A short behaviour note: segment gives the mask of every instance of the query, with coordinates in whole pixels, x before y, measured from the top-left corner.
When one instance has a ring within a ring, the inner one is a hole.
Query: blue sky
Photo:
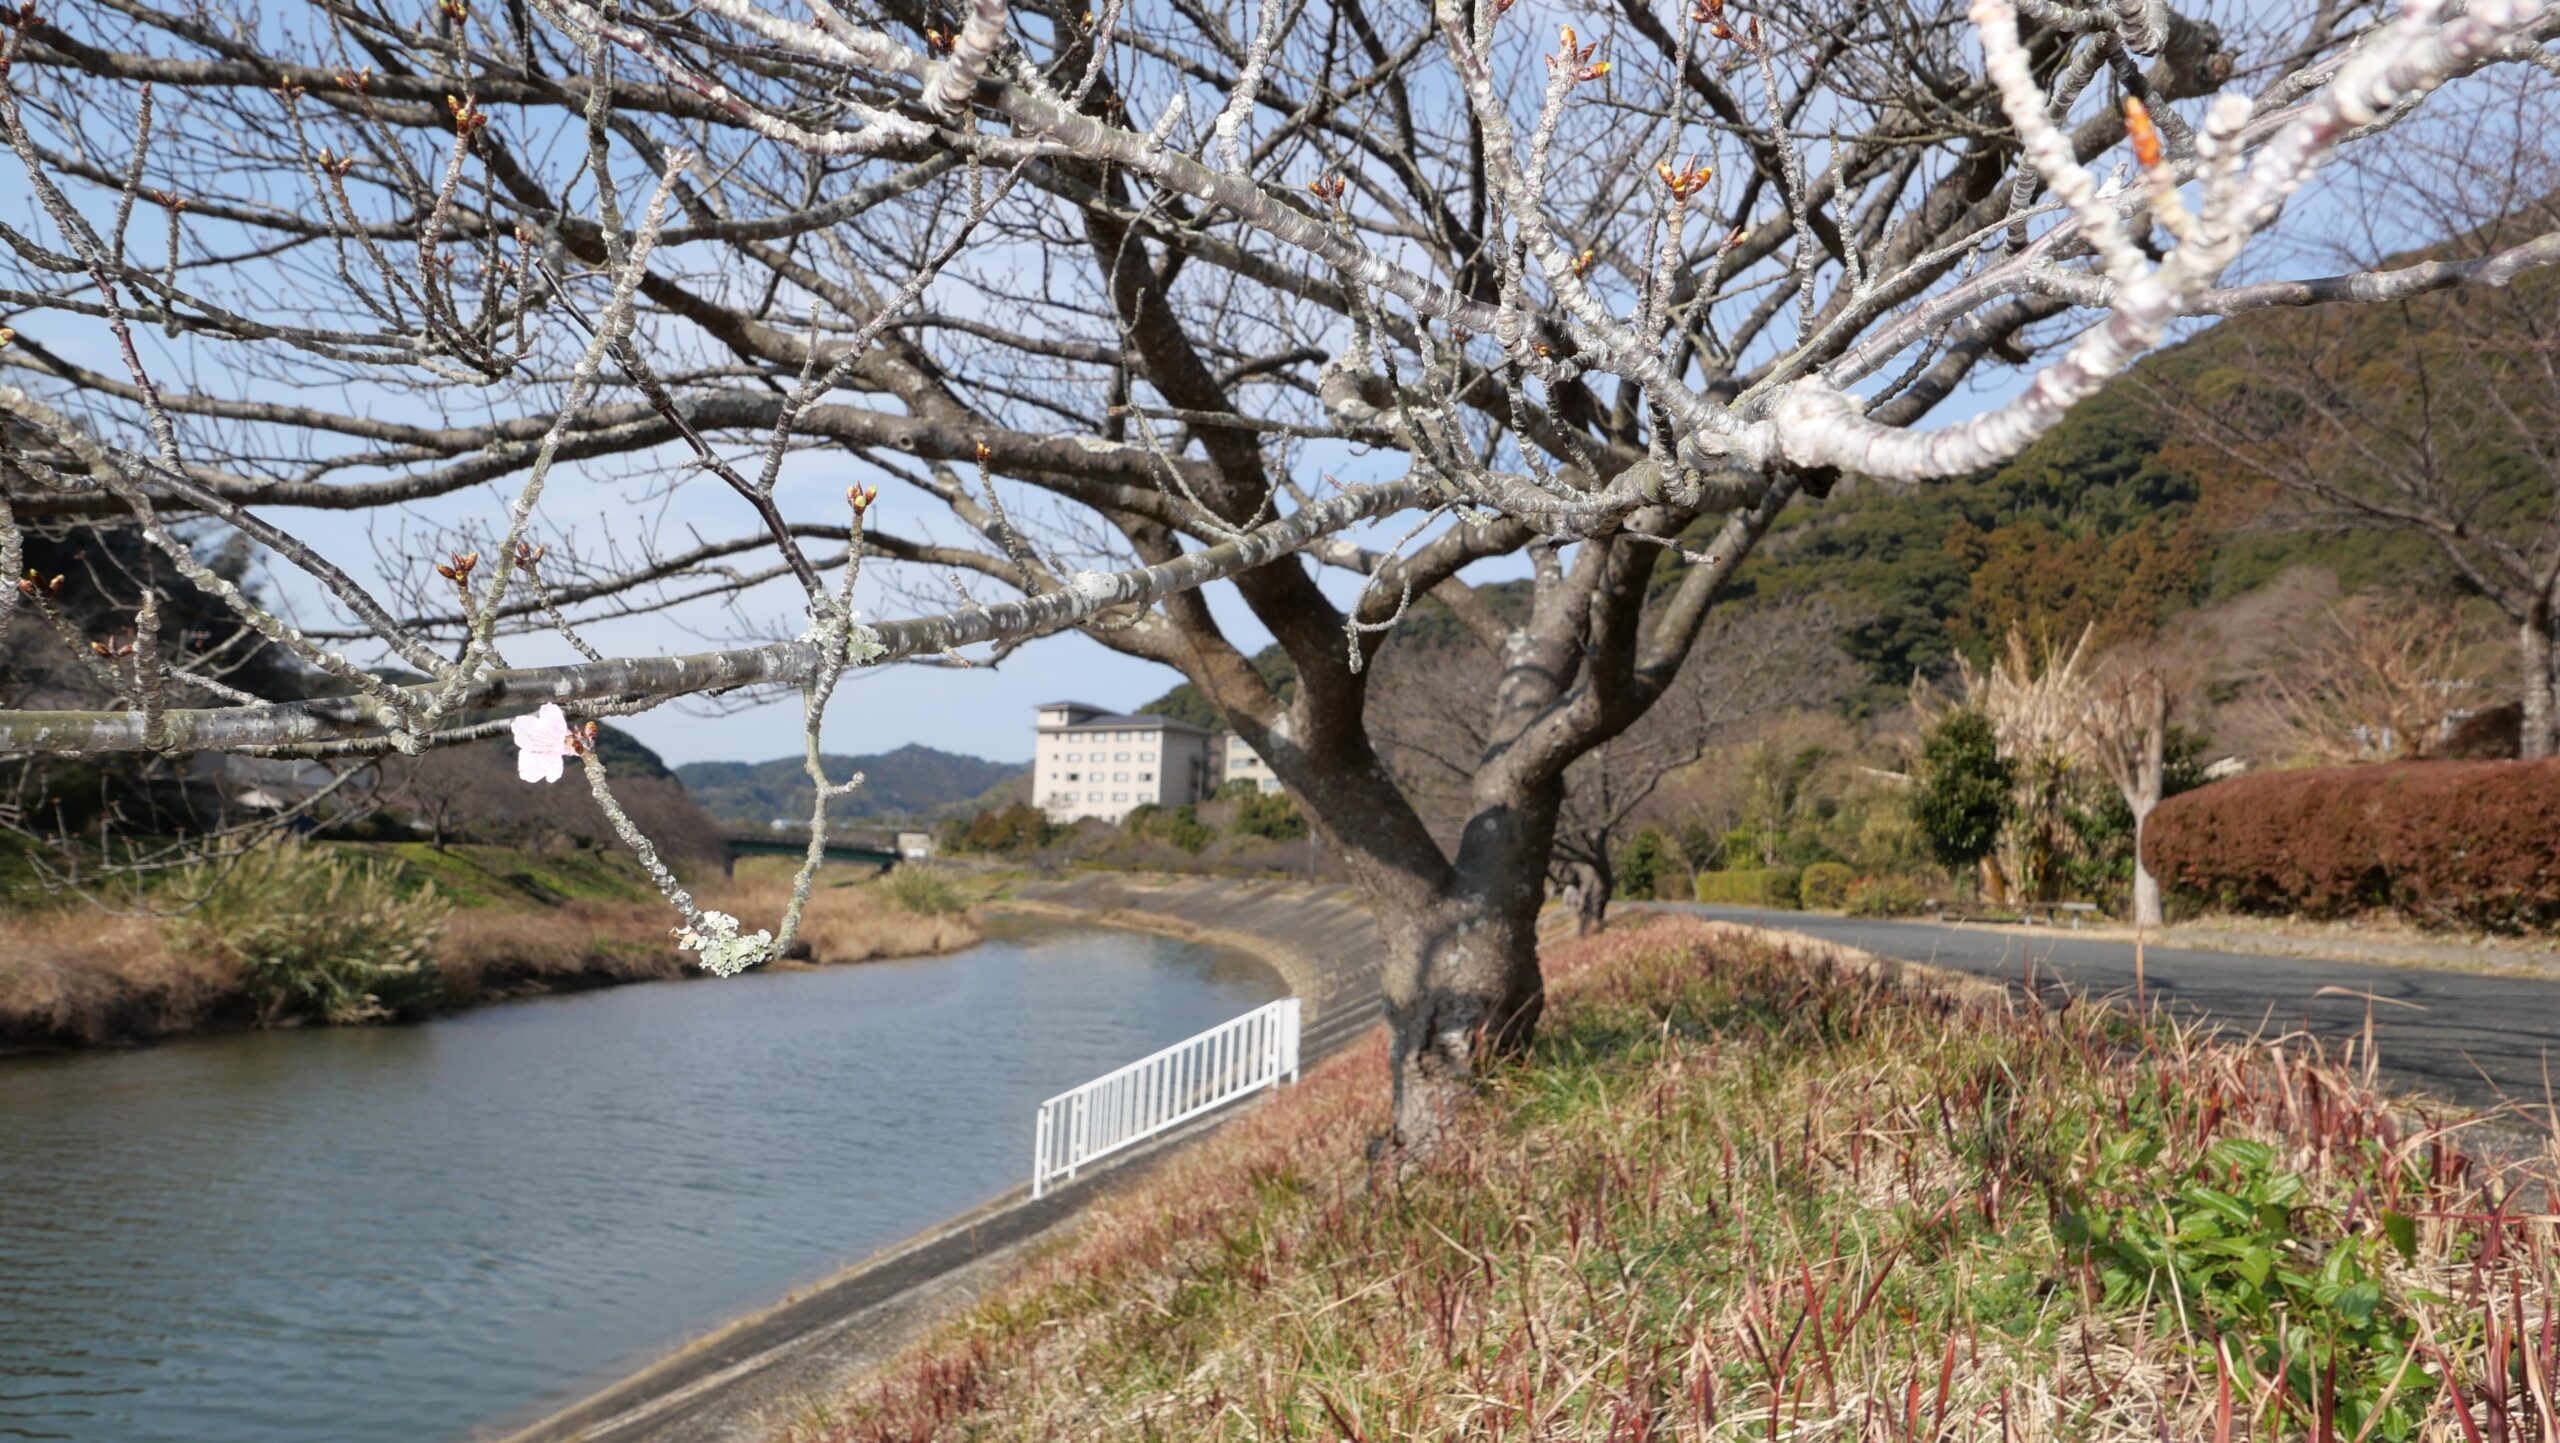
[[[1034,705],[1065,696],[1119,709],[1137,707],[1181,680],[1168,668],[1127,658],[1078,635],[1031,643],[997,666],[896,666],[851,681],[832,709],[822,740],[830,752],[874,753],[913,743],[1003,760],[1028,759]],[[645,540],[670,549],[739,532],[744,508],[713,484],[666,485],[666,477],[627,467],[563,468],[543,498],[539,539],[594,554],[607,534],[624,547]],[[399,529],[494,521],[516,489],[512,482],[465,492],[385,518],[289,512],[275,516],[374,584],[404,570],[413,577],[432,560]],[[679,702],[620,723],[673,762],[712,759],[760,760],[798,752],[802,726],[797,696],[785,695],[757,705]],[[663,653],[707,650],[796,632],[799,601],[788,583],[772,583],[727,606],[695,604],[654,616],[598,625],[591,638],[610,652]],[[958,528],[933,500],[829,452],[806,452],[788,462],[779,499],[793,516],[841,516],[841,489],[850,479],[881,481],[880,523],[905,536],[959,541]],[[306,399],[424,422],[467,424],[518,406],[513,400],[449,393],[427,401],[416,394],[382,391]],[[237,381],[199,369],[219,359],[145,329],[138,338],[157,377],[182,389],[218,390]],[[57,315],[42,322],[46,345],[111,375],[123,369],[101,328],[65,325]],[[905,593],[867,574],[858,601],[869,617],[910,615],[948,605],[923,577],[924,593]],[[1317,466],[1344,481],[1371,480],[1401,468],[1401,458],[1326,454],[1301,457],[1302,482]],[[2002,369],[1945,405],[1929,424],[1942,424],[2013,394],[2023,377]],[[39,235],[49,233],[13,166],[0,168],[0,212]],[[1235,644],[1252,651],[1269,639],[1226,586],[1211,594]],[[278,575],[273,588],[299,622],[326,626],[333,620],[299,579]],[[533,666],[575,659],[557,638],[528,637],[509,644],[509,661]],[[1476,581],[1524,575],[1524,563],[1508,557],[1471,570]],[[1388,545],[1408,522],[1362,536],[1369,545]],[[2287,231],[2316,231],[2299,200]],[[2284,248],[2260,242],[2250,265],[2263,266]],[[189,231],[198,249],[217,242],[216,227]],[[136,241],[137,260],[156,260],[157,241]],[[1008,484],[1006,498],[1019,511],[1032,493]],[[1353,582],[1337,574],[1327,589],[1347,599]],[[78,197],[96,218],[100,195],[92,189]],[[705,261],[697,253],[667,257],[677,267]]]

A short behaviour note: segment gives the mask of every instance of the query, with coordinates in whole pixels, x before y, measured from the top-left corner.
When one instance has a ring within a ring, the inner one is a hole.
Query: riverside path
[[[2340,1040],[2362,1032],[2370,1005],[2359,996],[2318,995],[2325,987],[2369,994],[2383,1073],[2389,1082],[2485,1109],[2507,1101],[2540,1109],[2550,1105],[2545,1084],[2560,1090],[2560,979],[2151,945],[2144,952],[2146,989],[2159,1000],[2247,1032],[2263,1024],[2277,1033],[2298,1027]],[[1660,909],[1803,934],[1889,957],[2024,985],[2031,971],[2040,991],[2056,986],[2100,997],[2132,994],[2135,950],[2130,941],[2081,937],[2069,931],[1999,929],[1665,902]]]

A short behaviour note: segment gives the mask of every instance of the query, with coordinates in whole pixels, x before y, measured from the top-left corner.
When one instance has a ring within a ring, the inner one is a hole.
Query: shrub
[[[1638,833],[1621,851],[1616,860],[1616,897],[1623,899],[1651,899],[1659,895],[1659,889],[1675,864],[1676,854],[1669,839],[1655,828],[1646,828]]]
[[[1186,804],[1171,810],[1150,802],[1133,809],[1123,820],[1123,828],[1132,836],[1145,840],[1162,841],[1192,855],[1200,854],[1215,840],[1216,834],[1200,820],[1196,804]]]
[[[404,895],[391,870],[372,862],[359,863],[334,853],[290,843],[258,849],[228,863],[200,863],[185,877],[185,890],[203,900],[172,921],[173,941],[238,969],[242,983],[270,1021],[296,1016],[341,1024],[414,1017],[434,1008],[443,998],[437,952],[448,907],[431,887]]]
[[[1298,812],[1293,799],[1285,792],[1255,792],[1238,798],[1232,829],[1237,836],[1256,836],[1275,841],[1291,841],[1307,836],[1307,822]]]
[[[1897,917],[1917,915],[1930,910],[1930,896],[1921,883],[1908,877],[1884,876],[1857,879],[1849,888],[1844,910],[1853,917]]]
[[[2281,1167],[2277,1149],[2263,1140],[2230,1138],[2211,1146],[2200,1171],[2212,1181],[2115,1201],[2119,1177],[2147,1172],[2166,1149],[2159,1133],[2139,1129],[2106,1143],[2080,1207],[2066,1202],[2055,1229],[2066,1247],[2088,1265],[2109,1308],[2128,1314],[2154,1309],[2164,1330],[2197,1321],[2255,1371],[2336,1413],[2339,1437],[2417,1438],[2430,1412],[2429,1390],[2438,1384],[2418,1363],[2419,1329],[2405,1304],[2387,1289],[2386,1239],[2402,1265],[2417,1261],[2417,1223],[2410,1215],[2382,1208],[2379,1231],[2333,1238],[2304,1235],[2316,1184]]]
[[[2495,930],[2522,930],[2560,922],[2560,759],[2526,762],[2417,762],[2260,774],[2219,782],[2163,802],[2145,828],[2146,862],[2165,885],[2188,897],[2238,911],[2334,918],[2387,907],[2427,921]]]
[[[965,911],[965,903],[952,883],[938,871],[910,864],[893,868],[883,884],[884,894],[900,909],[921,916],[951,916]]]
[[[1850,890],[1856,878],[1854,870],[1845,864],[1836,862],[1817,862],[1803,870],[1799,884],[1800,901],[1805,908],[1832,911],[1842,910],[1846,904]]]
[[[1697,901],[1707,904],[1795,909],[1799,904],[1799,872],[1790,868],[1721,871],[1699,873],[1696,880]]]
[[[1968,867],[1991,853],[2012,810],[2015,764],[2000,755],[1992,723],[1982,711],[1969,709],[1950,713],[1926,734],[1910,807],[1937,863],[1953,868]]]
[[[982,810],[965,820],[955,819],[945,825],[942,842],[946,852],[1016,855],[1043,848],[1056,838],[1060,829],[1052,823],[1044,810],[1025,802],[1015,802],[999,810]]]

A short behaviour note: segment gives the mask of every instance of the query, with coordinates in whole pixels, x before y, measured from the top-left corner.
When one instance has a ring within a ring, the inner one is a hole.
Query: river
[[[271,1032],[188,1040],[144,1051],[0,1058],[0,1437],[170,1443],[446,1443],[530,1419],[676,1344],[1024,1181],[1038,1100],[1281,994],[1279,980],[1248,958],[1143,934],[997,919],[986,943],[955,956],[525,1000],[412,1027]]]

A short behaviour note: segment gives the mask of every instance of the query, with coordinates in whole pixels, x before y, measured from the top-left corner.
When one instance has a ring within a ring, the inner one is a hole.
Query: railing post
[[[1045,1103],[1039,1108],[1035,1132],[1035,1165],[1031,1196],[1036,1200],[1044,1195],[1049,1159],[1049,1146],[1052,1134],[1052,1109]]]

